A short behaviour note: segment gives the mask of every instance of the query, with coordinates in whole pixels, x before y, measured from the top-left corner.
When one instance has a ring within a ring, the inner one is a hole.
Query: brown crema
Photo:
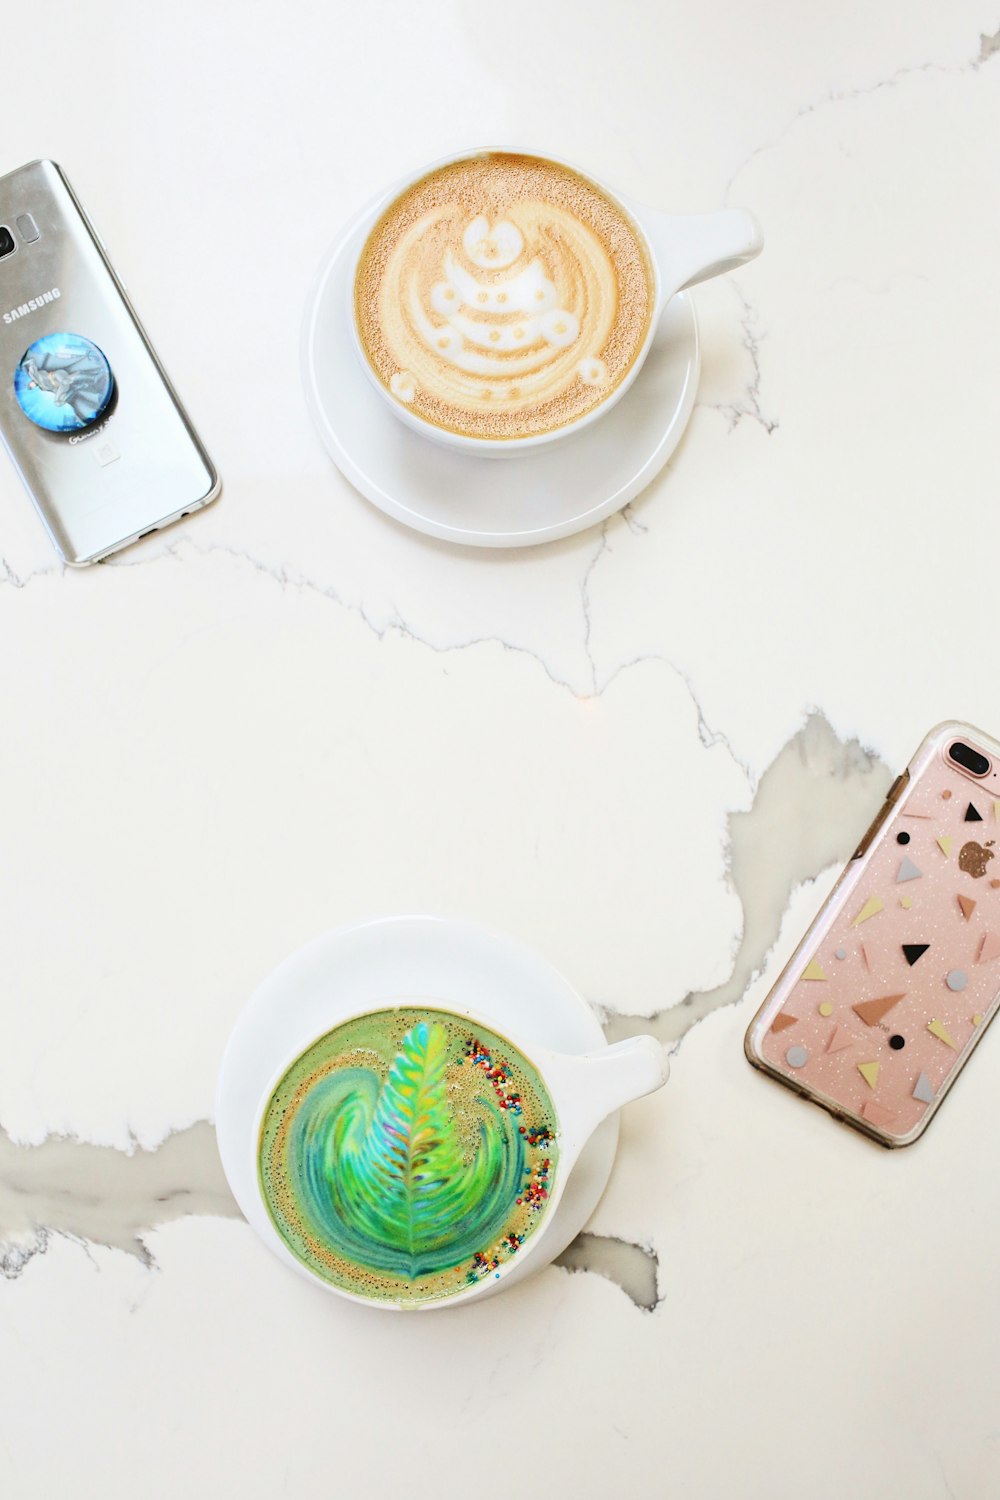
[[[644,240],[626,213],[593,183],[567,167],[533,156],[486,152],[432,171],[399,195],[379,217],[360,255],[354,289],[355,320],[362,348],[379,382],[417,417],[448,431],[477,439],[508,440],[541,435],[573,423],[606,401],[628,376],[648,338],[655,304],[655,275]]]

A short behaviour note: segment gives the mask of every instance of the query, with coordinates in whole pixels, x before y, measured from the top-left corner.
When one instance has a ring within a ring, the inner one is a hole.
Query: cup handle
[[[677,215],[645,210],[643,220],[656,254],[664,292],[664,300],[674,293],[744,265],[758,256],[763,247],[763,235],[758,221],[750,211],[741,209],[728,209],[697,215]]]
[[[585,1055],[553,1057],[546,1069],[557,1073],[556,1081],[571,1102],[561,1124],[578,1148],[606,1117],[626,1104],[660,1088],[669,1077],[669,1060],[664,1046],[651,1035],[639,1035]]]

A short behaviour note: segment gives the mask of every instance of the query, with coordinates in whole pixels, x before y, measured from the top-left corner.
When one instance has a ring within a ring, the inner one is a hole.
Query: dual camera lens
[[[990,769],[991,762],[987,757],[964,742],[958,741],[951,744],[948,751],[949,757],[953,762],[977,777],[984,776]]]
[[[14,237],[10,229],[5,225],[0,224],[0,258],[3,258],[13,253],[16,247]]]

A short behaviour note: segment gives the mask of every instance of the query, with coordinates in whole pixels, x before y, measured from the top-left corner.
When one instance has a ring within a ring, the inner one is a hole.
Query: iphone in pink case
[[[886,1146],[908,1145],[922,1133],[978,1043],[1000,1003],[1000,745],[969,725],[950,722],[933,729],[887,794],[886,800],[824,905],[748,1029],[744,1046],[750,1062]]]

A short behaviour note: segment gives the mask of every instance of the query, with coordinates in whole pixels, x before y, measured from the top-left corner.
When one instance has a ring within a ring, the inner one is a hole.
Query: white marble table
[[[925,1142],[885,1154],[750,1071],[740,1049],[746,1024],[897,767],[933,722],[954,713],[1000,729],[996,636],[997,481],[1000,14],[971,0],[824,7],[613,5],[187,4],[157,8],[101,1],[91,6],[5,10],[2,170],[44,154],[62,160],[105,237],[226,481],[218,506],[96,570],[63,572],[8,465],[0,466],[2,1048],[0,1052],[1,1494],[22,1497],[506,1496],[991,1500],[1000,1490],[998,1291],[1000,1036],[989,1037]],[[700,403],[676,457],[652,489],[600,532],[521,554],[462,553],[408,533],[369,508],[332,470],[305,414],[298,379],[298,315],[313,270],[340,223],[386,179],[458,145],[518,138],[570,157],[637,198],[675,208],[752,205],[769,239],[759,263],[696,294],[705,345]],[[284,954],[320,930],[370,913],[429,909],[489,922],[547,953],[622,1035],[649,1025],[676,1048],[668,1089],[629,1109],[609,1192],[569,1260],[494,1301],[428,1319],[382,1317],[326,1297],[278,1266],[237,1216],[219,1169],[210,1117],[214,1075],[226,1034],[250,988]]]

